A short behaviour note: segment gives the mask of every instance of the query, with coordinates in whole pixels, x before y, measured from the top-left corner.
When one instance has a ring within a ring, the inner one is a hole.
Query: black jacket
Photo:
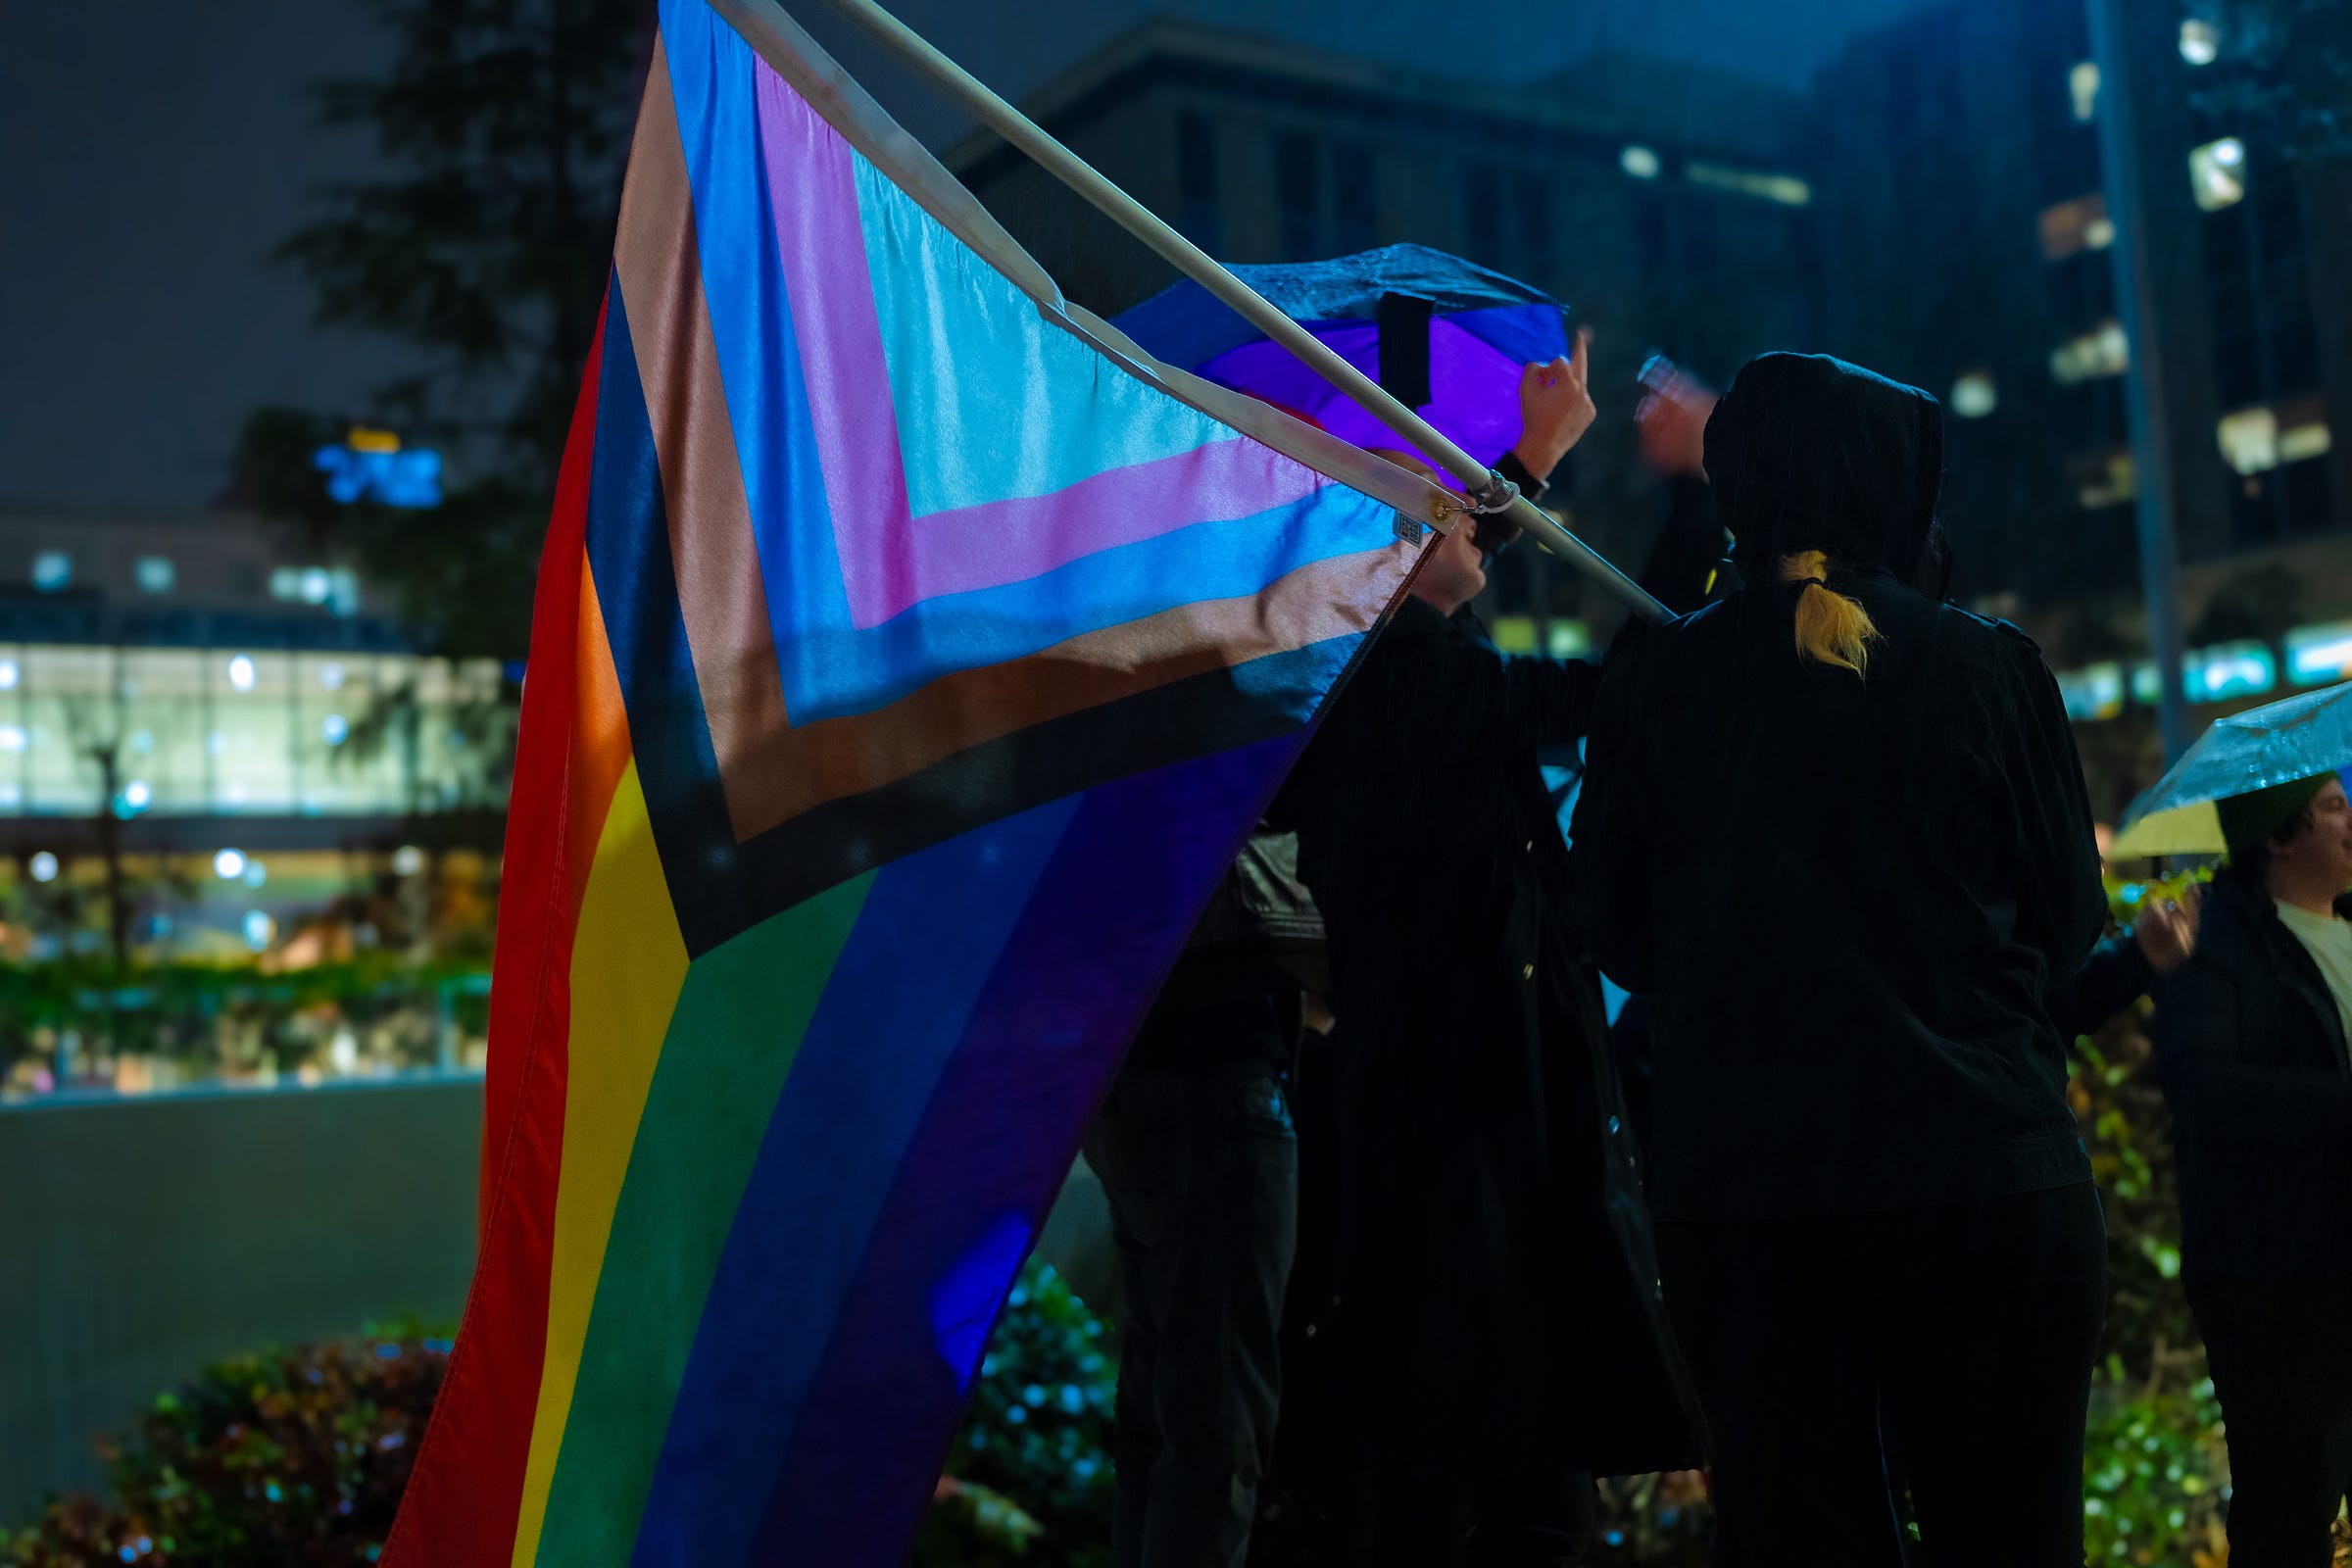
[[[1972,1199],[2087,1180],[2089,1167],[2064,1096],[2067,1039],[2052,1020],[2044,992],[2079,968],[2103,929],[2106,908],[2084,788],[2056,685],[2023,633],[1922,599],[1884,576],[1834,576],[1833,585],[1862,601],[1886,637],[1865,680],[1794,658],[1789,589],[1748,590],[1631,646],[1613,668],[1593,721],[1571,871],[1608,973],[1654,1007],[1652,1206],[1661,1217],[1703,1218],[1849,1211]]]
[[[2317,965],[2263,892],[2223,877],[2206,894],[2195,954],[2159,990],[2155,1033],[2158,1067],[2175,1125],[2182,1210],[2183,1273],[2191,1281],[2352,1280],[2352,1068],[2336,1004]],[[2350,899],[2338,903],[2338,913],[2352,913]]]
[[[1470,622],[1407,598],[1344,690],[1276,807],[1298,833],[1301,873],[1325,915],[1332,974],[1343,1216],[1333,1267],[1341,1309],[1321,1317],[1313,1353],[1353,1367],[1355,1438],[1388,1469],[1460,1483],[1554,1459],[1616,1474],[1675,1467],[1697,1457],[1662,1315],[1632,1137],[1605,1049],[1605,1019],[1590,954],[1564,917],[1565,849],[1534,754],[1582,733],[1599,678],[1592,665],[1501,657]]]

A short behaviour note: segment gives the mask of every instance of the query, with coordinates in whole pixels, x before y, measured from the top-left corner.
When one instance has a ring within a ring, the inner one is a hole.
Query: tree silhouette
[[[322,124],[370,127],[386,163],[383,175],[320,190],[321,215],[282,240],[273,255],[309,280],[319,323],[386,333],[416,348],[417,369],[376,390],[368,411],[257,410],[247,422],[237,456],[237,489],[264,514],[294,523],[393,590],[420,637],[439,652],[516,654],[526,642],[530,584],[555,475],[609,264],[621,170],[651,34],[651,8],[636,0],[370,0],[394,41],[386,72],[374,79],[326,81],[317,91]],[[331,503],[311,459],[319,445],[339,438],[355,411],[443,451],[449,466],[444,504],[426,512]]]

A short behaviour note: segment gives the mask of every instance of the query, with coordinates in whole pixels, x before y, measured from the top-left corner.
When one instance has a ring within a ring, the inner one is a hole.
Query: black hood
[[[1828,356],[1769,353],[1747,362],[1713,411],[1705,429],[1704,459],[1722,523],[1735,537],[1733,560],[1750,585],[1776,581],[1778,557],[1818,549],[1841,566],[1884,568],[1907,583],[1919,572],[1934,528],[1942,468],[1942,411],[1934,396]]]

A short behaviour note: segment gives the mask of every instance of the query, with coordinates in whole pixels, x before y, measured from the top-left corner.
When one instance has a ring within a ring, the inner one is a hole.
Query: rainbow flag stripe
[[[1305,436],[1276,438],[1357,487],[1238,429],[1065,311],[1014,247],[772,5],[665,0],[626,179],[610,286],[563,466],[537,594],[495,965],[477,1276],[444,1392],[384,1560],[400,1567],[900,1562],[926,1501],[991,1326],[1121,1052],[1212,885],[1411,566],[1379,485]]]

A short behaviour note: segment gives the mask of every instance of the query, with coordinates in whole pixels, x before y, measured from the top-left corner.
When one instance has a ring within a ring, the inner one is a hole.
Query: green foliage
[[[418,961],[377,951],[271,975],[249,963],[183,961],[138,965],[119,973],[106,958],[78,955],[41,963],[0,965],[0,1076],[22,1056],[34,1053],[48,1031],[79,1030],[110,1051],[212,1064],[222,1021],[255,1041],[259,1055],[280,1071],[298,1066],[336,1025],[362,1026],[413,1013],[419,1031],[432,1024],[437,987],[452,985],[454,1021],[462,1033],[479,1037],[486,1029],[486,1004],[477,964]],[[429,1061],[430,1042],[418,1047]]]
[[[2095,1390],[2088,1416],[2084,1485],[2085,1544],[2089,1562],[2182,1565],[2199,1555],[2212,1557],[2224,1547],[2223,1519],[2228,1456],[2210,1380],[2180,1388],[2134,1388],[2119,1356],[2111,1357]]]
[[[941,1500],[926,1523],[914,1555],[915,1568],[996,1568],[1022,1560],[1059,1568],[1109,1568],[1112,1473],[1109,1446],[1117,1356],[1109,1332],[1049,1266],[1032,1262],[1017,1282],[984,1358],[968,1416],[950,1452]]]
[[[109,1454],[113,1498],[55,1498],[35,1524],[15,1533],[0,1532],[0,1563],[16,1568],[116,1568],[126,1562],[165,1568],[342,1568],[375,1561],[411,1470],[429,1410],[444,1375],[449,1344],[411,1323],[371,1331],[366,1340],[238,1357],[210,1367],[185,1389],[160,1397],[127,1443]]]

